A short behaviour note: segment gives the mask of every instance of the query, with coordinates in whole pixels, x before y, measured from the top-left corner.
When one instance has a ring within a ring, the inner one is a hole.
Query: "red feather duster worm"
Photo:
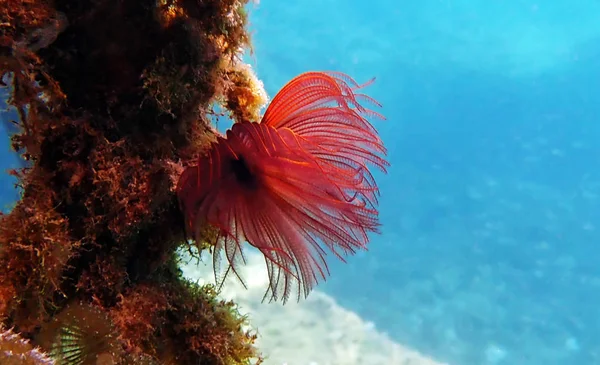
[[[211,227],[217,233],[208,238],[215,247],[214,260],[216,276],[223,251],[229,264],[225,275],[231,271],[243,281],[236,271],[237,261],[244,260],[242,245],[245,241],[261,251],[266,261],[270,282],[265,298],[286,301],[295,287],[299,296],[307,295],[320,278],[325,279],[328,274],[326,255],[330,251],[341,259],[359,249],[366,249],[369,232],[377,232],[379,224],[377,206],[378,188],[368,166],[374,166],[385,172],[389,164],[384,158],[386,151],[378,134],[366,117],[383,117],[361,105],[361,102],[379,106],[372,98],[355,92],[367,85],[360,85],[342,73],[308,72],[294,78],[274,98],[260,123],[244,122],[235,124],[223,137],[219,136],[206,153],[199,158],[198,165],[186,168],[178,181],[177,193],[186,219],[186,228],[194,233],[197,242],[207,241],[206,227]]]

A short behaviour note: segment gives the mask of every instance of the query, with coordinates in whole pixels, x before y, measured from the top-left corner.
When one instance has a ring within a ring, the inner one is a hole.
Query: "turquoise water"
[[[456,365],[502,364],[521,365],[600,364],[598,294],[600,287],[599,253],[597,248],[600,211],[599,115],[600,5],[597,1],[466,1],[383,1],[351,2],[334,0],[303,2],[293,6],[285,2],[264,1],[252,13],[256,67],[270,95],[295,74],[308,70],[334,69],[346,72],[362,82],[376,75],[378,81],[367,91],[382,102],[388,121],[377,124],[389,149],[392,166],[387,176],[378,176],[382,192],[383,234],[374,238],[369,252],[350,259],[348,264],[333,264],[333,277],[321,288],[402,343]]]
[[[361,82],[377,76],[377,82],[366,91],[383,103],[387,121],[376,123],[388,147],[392,167],[387,175],[377,174],[381,189],[382,235],[373,238],[370,251],[349,259],[347,264],[332,262],[332,277],[320,288],[397,341],[453,365],[575,365],[600,363],[599,261],[600,173],[598,158],[600,87],[600,3],[590,0],[552,1],[446,0],[348,2],[339,0],[292,2],[264,1],[250,9],[255,48],[252,62],[271,97],[290,78],[306,70],[334,70],[346,72]],[[0,139],[0,163],[3,168],[19,163],[8,151],[7,138]],[[10,181],[0,191],[2,207],[15,198]]]
[[[9,135],[17,131],[11,120],[18,120],[18,116],[14,111],[8,112],[4,111],[7,107],[4,101],[6,100],[6,90],[0,89],[0,114],[0,170],[4,172],[9,169],[17,168],[24,162],[11,150]],[[16,178],[4,175],[0,175],[0,204],[0,212],[7,212],[18,197],[18,194],[15,188]]]

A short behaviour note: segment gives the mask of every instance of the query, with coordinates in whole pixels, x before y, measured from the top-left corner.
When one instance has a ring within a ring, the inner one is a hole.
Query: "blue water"
[[[600,330],[600,255],[596,246],[600,238],[600,146],[600,66],[600,3],[592,0],[547,1],[489,0],[354,1],[326,0],[291,2],[265,1],[251,9],[254,49],[253,64],[271,97],[288,80],[306,70],[336,70],[346,72],[362,83],[375,75],[378,81],[366,91],[383,103],[387,121],[376,123],[388,148],[392,167],[387,175],[376,174],[382,191],[381,207],[382,235],[374,237],[369,251],[350,258],[347,264],[331,262],[332,278],[319,287],[397,341],[453,365],[549,365],[600,364],[600,347],[597,340]],[[3,167],[18,165],[4,138],[0,140],[0,162]],[[9,183],[0,193],[0,204],[15,199]]]
[[[356,2],[315,0],[298,5],[264,0],[252,14],[257,71],[272,96],[286,80],[305,70],[335,69],[346,72],[362,82],[376,75],[378,80],[368,92],[383,103],[387,121],[377,124],[389,149],[392,166],[387,176],[378,176],[382,193],[382,235],[374,238],[369,252],[350,259],[348,264],[332,263],[333,276],[321,288],[399,342],[455,365],[506,364],[517,365],[600,364],[600,349],[597,340],[600,329],[600,255],[597,248],[600,211],[599,115],[600,95],[600,2],[587,0],[534,2],[513,0],[381,1]]]
[[[12,176],[5,173],[10,169],[16,169],[23,166],[23,162],[11,148],[9,136],[18,131],[13,122],[19,119],[15,109],[8,109],[5,102],[7,98],[6,89],[0,89],[0,175],[0,182],[0,212],[8,212],[18,197],[18,193],[15,187],[16,179]]]

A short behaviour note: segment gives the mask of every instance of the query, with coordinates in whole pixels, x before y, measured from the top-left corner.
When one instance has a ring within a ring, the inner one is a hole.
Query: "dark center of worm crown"
[[[255,188],[257,183],[255,174],[253,174],[243,156],[240,156],[236,159],[231,159],[231,168],[234,174],[237,181],[241,184],[249,188]]]

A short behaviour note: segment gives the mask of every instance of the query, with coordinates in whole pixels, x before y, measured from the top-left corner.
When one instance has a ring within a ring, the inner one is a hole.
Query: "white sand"
[[[243,314],[248,314],[252,327],[258,331],[259,337],[257,345],[266,357],[265,365],[433,365],[444,365],[392,341],[384,334],[378,332],[372,323],[366,322],[352,312],[339,306],[334,299],[317,290],[313,291],[307,299],[297,303],[292,300],[285,305],[278,303],[260,303],[268,283],[264,261],[258,254],[247,252],[248,264],[240,270],[248,285],[247,291],[239,282],[230,278],[225,284],[221,294],[223,298],[236,300]],[[185,277],[201,283],[214,283],[214,278],[209,258],[204,258],[205,263],[196,264],[195,260],[182,267]]]

